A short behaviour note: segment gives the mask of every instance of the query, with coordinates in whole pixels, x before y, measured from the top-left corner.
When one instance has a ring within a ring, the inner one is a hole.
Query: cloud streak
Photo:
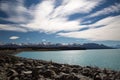
[[[16,0],[18,1],[14,3],[14,6],[12,2],[3,2],[1,6],[0,6],[2,11],[6,12],[9,16],[9,18],[2,19],[4,20],[11,21],[17,23],[18,23],[26,28],[37,31],[49,33],[53,33],[61,31],[71,31],[78,30],[82,28],[84,27],[81,25],[79,25],[81,20],[68,21],[68,16],[75,13],[87,13],[91,11],[97,6],[99,5],[102,0],[84,0],[63,0],[63,1],[60,6],[55,7],[55,0],[44,0],[36,5],[31,6],[30,8],[26,8],[24,5],[24,0],[20,1]],[[32,20],[28,18],[29,16],[33,19]],[[25,14],[27,14],[28,17],[27,18]],[[25,24],[20,24],[23,23]],[[9,8],[10,7],[12,8]]]
[[[0,24],[0,30],[17,31],[23,32],[32,31],[37,31],[47,33],[54,33],[57,35],[67,37],[77,38],[81,38],[93,40],[120,40],[120,36],[118,34],[120,29],[119,26],[120,20],[119,22],[120,16],[116,16],[108,17],[102,19],[92,24],[86,25],[82,25],[84,19],[86,19],[86,17],[80,18],[73,20],[70,21],[69,19],[70,15],[76,14],[77,13],[84,14],[88,14],[98,6],[103,3],[104,0],[63,0],[59,6],[55,6],[56,0],[42,0],[42,2],[35,5],[30,6],[29,8],[25,7],[24,2],[24,0],[18,1],[20,0],[15,0],[18,2],[15,2],[13,6],[12,2],[2,2],[0,6],[0,9],[5,12],[8,16],[8,18],[2,18],[0,19],[12,22],[17,23],[16,25],[10,24]],[[87,18],[95,17],[97,16],[106,15],[111,13],[115,13],[120,11],[120,4],[118,3],[114,4],[116,5],[112,5],[103,9],[92,14],[87,16]],[[81,31],[79,31],[86,28],[88,28],[87,30]],[[61,31],[67,32],[65,33],[61,33]],[[100,26],[100,28],[95,28],[98,26]],[[89,22],[90,24],[90,21]]]
[[[101,0],[89,0],[91,1],[85,0],[75,0],[77,1],[71,0],[63,0],[63,1],[59,7],[58,5],[55,9],[55,0],[46,0],[41,3],[33,7],[32,6],[33,12],[32,10],[34,19],[29,23],[23,26],[27,26],[27,27],[32,29],[34,30],[38,30],[42,32],[51,33],[53,33],[61,31],[74,31],[78,30],[82,28],[84,28],[84,26],[80,25],[81,19],[77,20],[71,21],[68,20],[68,16],[76,13],[87,13],[89,12],[98,5],[100,1],[103,1]]]
[[[88,17],[88,18],[93,17],[104,15],[106,15],[111,13],[115,13],[118,12],[116,13],[120,12],[120,3],[115,3],[115,4],[105,8],[92,14],[89,16]]]
[[[0,30],[12,31],[21,32],[25,32],[29,31],[25,28],[19,26],[18,28],[18,25],[5,24],[0,24]]]
[[[119,22],[120,16],[115,16],[117,17],[110,17],[103,19],[99,21],[94,24],[93,24],[89,26],[93,26],[93,27],[90,28],[90,29],[83,31],[79,31],[64,33],[58,33],[59,36],[69,37],[74,38],[79,38],[93,40],[101,41],[108,40],[120,41],[120,37],[119,33],[120,29],[119,25],[120,21]],[[104,25],[104,27],[96,28],[94,26],[100,26],[103,25]]]
[[[10,37],[9,38],[9,39],[14,40],[21,38],[17,36],[12,36]]]
[[[27,23],[29,20],[28,16],[30,16],[30,12],[29,11],[24,5],[24,0],[19,0],[21,1],[17,0],[16,1],[12,2],[14,1],[2,1],[0,4],[0,10],[4,12],[8,15],[8,18],[1,18],[1,19],[12,22],[17,23]]]

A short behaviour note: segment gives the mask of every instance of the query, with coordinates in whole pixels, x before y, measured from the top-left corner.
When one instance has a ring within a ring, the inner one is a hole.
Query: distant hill
[[[46,44],[47,45],[41,44],[29,44],[25,45],[11,44],[0,45],[0,50],[13,49],[15,50],[20,49],[28,49],[29,48],[33,50],[46,49],[47,49],[51,50],[49,49],[53,50],[57,49],[55,50],[78,50],[93,49],[113,49],[113,47],[110,47],[102,44],[92,43],[87,43],[80,45],[82,44],[76,44],[78,43],[74,44],[69,44],[65,45],[59,44],[60,45],[56,44],[50,44],[52,45]],[[118,46],[119,47],[120,49],[120,46]]]
[[[113,49],[113,47],[110,47],[102,44],[90,43],[86,43],[80,46],[83,47],[87,49]]]
[[[117,45],[114,47],[120,49],[120,45]]]

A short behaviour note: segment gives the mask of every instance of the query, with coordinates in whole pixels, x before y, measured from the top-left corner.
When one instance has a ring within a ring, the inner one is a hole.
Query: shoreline
[[[83,67],[79,65],[75,65],[63,64],[57,63],[50,61],[39,60],[26,58],[19,57],[11,55],[7,53],[6,54],[4,53],[2,54],[1,52],[0,57],[0,80],[120,80],[120,71],[116,71],[107,69],[102,69],[97,67],[93,67],[89,66]]]

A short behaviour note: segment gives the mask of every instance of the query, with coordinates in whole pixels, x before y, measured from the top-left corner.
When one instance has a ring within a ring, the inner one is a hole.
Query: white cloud
[[[7,13],[9,16],[9,18],[4,19],[12,22],[16,22],[20,24],[13,26],[15,25],[4,24],[6,25],[0,25],[0,29],[3,30],[20,31],[24,32],[29,31],[38,31],[48,33],[54,33],[58,32],[58,34],[58,35],[68,37],[77,38],[81,38],[95,40],[120,40],[120,36],[118,34],[120,30],[119,26],[120,20],[119,22],[120,16],[112,17],[108,17],[97,22],[93,24],[89,25],[80,25],[82,24],[82,20],[81,18],[76,20],[70,21],[68,19],[70,14],[71,15],[77,13],[88,13],[101,4],[103,0],[63,0],[63,1],[60,6],[55,7],[55,0],[44,0],[36,5],[32,5],[30,8],[26,8],[24,5],[24,4],[23,0],[20,2],[19,3],[14,5],[11,3],[2,3],[4,4],[0,5],[0,9]],[[117,2],[115,5],[105,8],[102,10],[95,13],[87,17],[95,17],[95,16],[118,12],[120,7]],[[79,31],[80,29],[90,27],[90,29],[82,31]],[[61,31],[70,31],[67,33],[59,33]],[[94,28],[97,26],[104,26],[99,28]],[[32,19],[30,19],[27,17],[29,14],[29,17],[32,17]],[[28,14],[27,16],[24,14]],[[91,21],[87,22],[90,23],[90,22]]]
[[[120,15],[116,16],[110,16],[100,20],[93,24],[89,25],[89,27],[93,28],[97,26],[103,26],[110,25],[114,23],[119,22],[120,18]],[[115,24],[118,26],[119,26],[119,24]],[[114,27],[114,26],[113,25],[113,27]]]
[[[16,0],[14,3],[13,1],[10,2],[10,1],[4,1],[0,3],[0,10],[4,11],[8,15],[8,18],[0,18],[7,21],[15,22],[15,23],[25,23],[29,21],[28,17],[25,16],[28,14],[30,15],[30,13],[29,10],[23,4],[24,4],[24,1],[22,0],[19,1],[19,0]],[[26,15],[25,14],[26,14]]]
[[[53,14],[52,15],[53,17],[62,16],[66,16],[76,13],[88,13],[97,6],[99,5],[102,0],[96,0],[98,1],[94,0],[63,0],[63,3],[55,9]]]
[[[61,31],[73,31],[78,30],[84,27],[85,26],[81,26],[80,23],[81,19],[72,21],[68,21],[68,16],[75,13],[87,13],[91,11],[97,6],[99,5],[102,0],[70,0],[63,0],[62,4],[59,7],[58,5],[55,9],[55,0],[44,0],[36,5],[32,5],[30,8],[26,8],[24,5],[24,0],[19,1],[20,0],[17,0],[17,2],[13,4],[13,3],[9,1],[10,2],[5,2],[1,3],[0,8],[2,10],[8,14],[10,16],[7,18],[2,18],[3,20],[12,21],[10,22],[20,23],[17,25],[21,25],[25,27],[26,28],[37,31],[49,33],[53,33]],[[33,18],[31,19],[29,19],[28,16],[31,17]],[[13,29],[11,28],[12,29],[7,29],[9,30]],[[27,16],[25,15],[26,13],[27,15]]]
[[[80,13],[87,13],[91,11],[92,11],[92,9],[99,5],[102,0],[96,0],[98,1],[94,0],[68,0],[68,3],[64,6],[63,11],[63,13],[67,14]],[[67,0],[65,0],[65,1],[66,1]]]
[[[10,37],[9,38],[9,39],[14,40],[21,38],[17,36],[12,36]]]
[[[28,30],[27,29],[16,25],[6,24],[0,24],[0,30],[15,31],[20,32],[27,32]]]
[[[80,25],[81,19],[72,21],[68,21],[68,17],[70,14],[79,13],[87,13],[89,12],[94,8],[100,4],[99,2],[103,0],[89,0],[91,1],[85,0],[63,0],[62,4],[59,6],[55,8],[54,7],[55,0],[46,0],[41,3],[36,5],[37,6],[32,6],[30,10],[34,18],[35,19],[31,20],[32,21],[24,25],[25,26],[28,28],[30,28],[34,30],[40,31],[48,33],[53,33],[61,31],[73,31],[78,30],[84,27]]]
[[[104,25],[104,27],[96,28],[92,28],[87,30],[81,31],[72,32],[64,33],[58,33],[58,35],[66,37],[77,38],[82,38],[92,40],[103,40],[101,41],[105,40],[109,40],[120,41],[120,35],[119,34],[120,28],[119,24],[120,22],[119,18],[120,20],[120,16],[115,16],[117,17],[109,17],[99,21],[92,25],[96,26],[103,25]]]
[[[120,3],[116,3],[115,5],[112,5],[103,9],[92,14],[86,17],[94,17],[108,14],[113,13],[120,12]]]

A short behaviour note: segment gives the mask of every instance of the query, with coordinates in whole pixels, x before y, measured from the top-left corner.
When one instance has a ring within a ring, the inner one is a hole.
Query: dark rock
[[[53,68],[49,68],[54,71],[55,71],[56,74],[58,74],[62,71],[60,70],[56,67],[51,67]]]
[[[61,70],[61,71],[65,73],[70,73],[71,72],[71,68],[66,66],[59,69]]]
[[[60,76],[57,77],[56,80],[80,80],[80,78],[78,78],[75,74],[71,74],[61,73]]]
[[[66,80],[81,80],[74,74],[70,74],[70,75],[66,77]]]
[[[15,80],[15,76],[12,76],[7,79],[9,80]]]
[[[90,77],[90,69],[88,68],[84,68],[82,74],[88,77],[89,75]]]
[[[60,75],[55,79],[58,80],[68,80],[65,78],[67,78],[69,74],[68,74],[61,72]]]
[[[73,68],[71,71],[71,72],[78,73],[80,71],[76,68]]]
[[[61,65],[56,63],[52,63],[53,66],[59,68],[61,67]]]
[[[99,73],[96,73],[94,76],[94,80],[102,80],[102,79]]]
[[[52,78],[56,76],[56,73],[52,70],[48,70],[50,69],[47,70],[43,72],[43,76],[47,78]]]
[[[16,70],[11,69],[10,68],[7,72],[7,76],[10,77],[11,76],[15,76],[19,74],[15,71]]]

